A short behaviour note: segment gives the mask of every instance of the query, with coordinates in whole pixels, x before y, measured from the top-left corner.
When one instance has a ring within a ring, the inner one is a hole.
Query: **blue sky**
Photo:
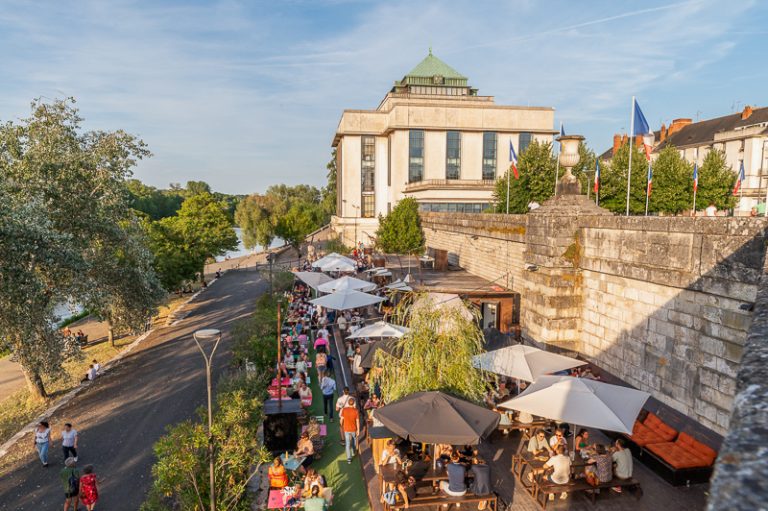
[[[138,166],[135,176],[156,187],[194,179],[208,181],[216,190],[233,193],[259,192],[275,182],[323,184],[331,143],[342,109],[374,109],[390,87],[425,56],[430,45],[436,55],[470,78],[481,94],[496,96],[497,103],[555,107],[557,122],[563,121],[567,132],[583,134],[591,146],[600,152],[611,144],[612,134],[628,127],[631,96],[636,95],[652,128],[677,117],[708,118],[724,115],[745,104],[768,106],[768,2],[753,0],[697,0],[677,2],[468,1],[389,0],[384,2],[347,0],[195,1],[0,1],[0,121],[27,116],[31,98],[75,96],[88,129],[125,129],[144,138],[155,155]]]

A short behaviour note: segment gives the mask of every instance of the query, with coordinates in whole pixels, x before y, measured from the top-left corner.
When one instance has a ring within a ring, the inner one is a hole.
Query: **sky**
[[[145,140],[154,156],[138,164],[134,176],[158,188],[191,180],[206,180],[215,190],[227,193],[255,193],[277,183],[324,185],[334,132],[344,109],[374,109],[389,89],[432,50],[434,54],[469,78],[470,84],[503,105],[551,106],[568,134],[582,134],[598,153],[611,146],[613,134],[628,129],[632,95],[636,96],[652,129],[679,117],[705,119],[728,114],[748,104],[768,107],[768,1],[758,0],[696,0],[672,2],[561,1],[341,0],[198,1],[52,1],[0,0],[0,122],[27,117],[31,99],[75,97],[86,129],[125,130]]]

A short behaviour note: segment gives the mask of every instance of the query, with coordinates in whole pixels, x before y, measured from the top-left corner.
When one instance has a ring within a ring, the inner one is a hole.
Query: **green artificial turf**
[[[365,481],[363,477],[359,454],[355,456],[351,464],[347,464],[345,449],[340,440],[339,420],[334,409],[334,422],[330,423],[326,415],[325,420],[327,427],[327,436],[321,458],[314,461],[311,466],[325,477],[327,483],[333,490],[333,503],[331,509],[355,511],[370,511]],[[310,386],[313,393],[312,405],[309,409],[311,416],[323,416],[323,398],[319,386],[319,380],[315,367],[310,370],[311,378]],[[309,345],[310,359],[314,361],[314,349]],[[342,363],[336,359],[335,365]]]

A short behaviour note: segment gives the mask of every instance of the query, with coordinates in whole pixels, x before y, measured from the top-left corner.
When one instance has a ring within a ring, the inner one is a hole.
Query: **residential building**
[[[748,216],[752,208],[765,203],[768,191],[768,107],[758,108],[746,106],[742,112],[694,123],[690,118],[674,119],[668,127],[662,123],[660,130],[654,133],[654,145],[652,158],[667,146],[674,146],[687,161],[701,165],[708,152],[714,149],[723,151],[727,161],[734,173],[738,173],[743,161],[745,176],[739,195],[739,201],[733,213],[738,216]],[[627,141],[626,135],[614,135],[613,147],[601,155],[601,159],[610,159],[615,151]],[[642,143],[640,136],[637,142]]]
[[[378,215],[385,215],[405,196],[415,197],[424,211],[481,212],[491,205],[495,180],[509,169],[510,141],[519,155],[532,140],[553,141],[554,108],[497,105],[492,96],[482,96],[468,84],[468,79],[433,55],[430,50],[429,55],[392,87],[375,110],[344,110],[332,143],[337,150],[337,215],[332,218],[332,228],[348,244],[358,241],[370,242],[378,227]]]

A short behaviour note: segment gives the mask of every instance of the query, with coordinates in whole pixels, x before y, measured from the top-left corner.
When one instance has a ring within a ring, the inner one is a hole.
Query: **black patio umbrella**
[[[381,340],[372,342],[367,344],[361,345],[361,367],[368,369],[372,368],[374,365],[374,358],[376,351],[380,349],[390,354],[396,349],[397,344],[397,340],[389,339],[391,340]]]
[[[417,392],[376,410],[375,415],[386,427],[399,436],[417,442],[437,444],[464,445],[477,445],[480,440],[494,431],[500,421],[500,415],[496,412],[438,391]]]

